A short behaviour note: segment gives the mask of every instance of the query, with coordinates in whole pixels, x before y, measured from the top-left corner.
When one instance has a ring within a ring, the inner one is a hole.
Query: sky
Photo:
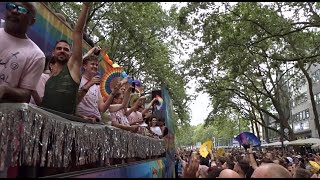
[[[210,102],[208,94],[204,93],[197,93],[195,90],[195,84],[196,84],[195,80],[191,80],[193,81],[189,81],[188,86],[189,84],[190,89],[186,89],[187,94],[192,95],[197,95],[196,99],[190,102],[189,107],[191,111],[190,113],[191,119],[190,124],[193,125],[197,125],[204,122],[204,121],[208,115],[210,113],[211,109],[209,106],[209,102]],[[186,2],[162,2],[160,3],[165,10],[169,10],[172,5],[176,3],[177,7],[181,7],[186,5]],[[188,55],[180,57],[177,56],[173,58],[175,62],[179,62],[181,60],[188,59]],[[189,51],[194,51],[190,47]],[[189,54],[189,52],[185,53]]]

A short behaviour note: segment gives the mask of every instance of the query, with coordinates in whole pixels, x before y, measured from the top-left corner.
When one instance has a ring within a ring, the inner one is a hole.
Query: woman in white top
[[[161,137],[162,136],[162,132],[159,126],[157,126],[157,122],[158,122],[156,117],[153,117],[151,121],[151,123],[150,130],[158,136]]]

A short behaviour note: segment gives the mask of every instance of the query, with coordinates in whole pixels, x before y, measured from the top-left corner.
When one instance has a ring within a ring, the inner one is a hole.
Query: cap
[[[286,157],[289,162],[292,163],[293,163],[293,159],[290,157]]]

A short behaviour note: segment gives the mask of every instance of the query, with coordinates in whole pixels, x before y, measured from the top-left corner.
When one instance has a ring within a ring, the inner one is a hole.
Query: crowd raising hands
[[[215,150],[209,151],[208,157],[202,157],[197,148],[196,150],[176,149],[176,177],[179,178],[320,178],[320,158],[319,153],[314,153],[306,152],[300,153],[293,151],[287,151],[283,154],[282,150],[266,150],[262,151],[257,148],[255,152],[252,146],[245,150],[237,148],[230,149],[221,155],[217,155]]]

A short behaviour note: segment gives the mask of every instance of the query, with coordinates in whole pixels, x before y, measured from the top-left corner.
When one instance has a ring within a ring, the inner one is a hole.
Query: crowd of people
[[[0,28],[0,36],[1,40],[0,49],[0,102],[12,102],[29,103],[44,108],[81,117],[90,123],[102,123],[111,125],[134,133],[138,133],[155,138],[161,138],[167,134],[168,130],[164,124],[164,120],[153,115],[150,111],[157,102],[155,98],[145,107],[146,97],[140,95],[131,91],[136,87],[129,83],[128,76],[120,80],[112,88],[112,92],[107,98],[103,98],[100,91],[100,85],[101,75],[98,71],[99,62],[99,58],[101,50],[99,47],[94,47],[83,56],[83,48],[82,43],[86,19],[92,2],[84,2],[78,20],[73,29],[72,41],[72,48],[69,41],[58,39],[52,51],[52,56],[45,56],[42,51],[26,34],[29,27],[33,25],[36,21],[37,4],[32,2],[7,2],[6,7],[4,28]],[[139,96],[130,105],[129,100],[138,95]]]
[[[176,171],[176,177],[181,178],[318,178],[320,171],[320,158],[319,153],[310,153],[306,152],[302,153],[297,151],[292,150],[283,152],[284,151],[278,149],[268,150],[263,150],[257,149],[254,151],[252,147],[245,149],[234,148],[227,151],[221,155],[216,155],[215,150],[209,151],[208,157],[202,157],[199,152],[199,149],[192,150],[180,149],[176,149],[176,160],[175,165]]]

